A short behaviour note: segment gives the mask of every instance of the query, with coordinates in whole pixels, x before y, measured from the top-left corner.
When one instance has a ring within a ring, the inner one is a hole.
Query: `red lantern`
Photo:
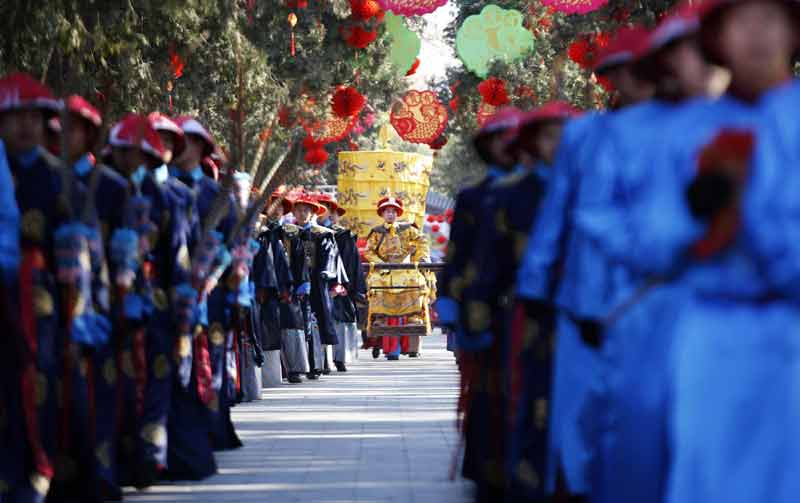
[[[379,15],[382,11],[380,6],[376,0],[350,0],[352,16],[355,20],[366,21],[374,17]]]
[[[447,108],[440,103],[436,94],[431,91],[412,91],[407,93],[401,102],[395,103],[392,107],[390,115],[390,121],[399,135],[406,141],[414,143],[430,144],[440,136],[446,127],[448,118]]]
[[[417,71],[420,65],[420,60],[416,57],[415,60],[410,69],[407,71],[406,76],[410,76],[414,75]]]
[[[510,102],[506,88],[505,81],[494,77],[485,80],[478,85],[478,90],[482,97],[484,102],[490,105],[497,107],[505,105]]]
[[[343,31],[343,35],[346,42],[349,46],[358,49],[364,49],[377,39],[377,31],[370,31],[356,25],[344,30]]]
[[[340,87],[335,93],[332,100],[332,109],[336,116],[342,118],[348,118],[356,115],[361,112],[366,103],[366,98],[362,95],[354,87]]]
[[[322,147],[318,147],[311,150],[307,151],[304,157],[305,161],[309,164],[314,165],[321,165],[326,163],[329,159],[329,155],[327,151]]]

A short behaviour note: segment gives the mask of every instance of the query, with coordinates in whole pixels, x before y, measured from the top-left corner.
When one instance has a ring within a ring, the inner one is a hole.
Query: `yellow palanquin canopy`
[[[416,224],[422,230],[425,211],[425,207],[433,161],[431,157],[420,154],[399,152],[385,150],[367,151],[339,152],[338,157],[338,204],[347,210],[342,223],[355,231],[361,239],[365,238],[371,229],[383,222],[376,212],[378,200],[387,196],[397,197],[403,201],[404,213],[401,219]]]

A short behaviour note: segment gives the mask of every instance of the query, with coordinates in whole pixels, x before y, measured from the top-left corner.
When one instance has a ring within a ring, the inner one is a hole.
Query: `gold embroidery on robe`
[[[35,285],[32,290],[34,313],[37,317],[48,316],[52,315],[54,311],[54,302],[52,297],[46,289]]]
[[[430,291],[428,282],[423,272],[412,270],[385,271],[375,270],[367,278],[370,308],[371,313],[393,316],[419,315],[430,300]],[[415,228],[407,224],[396,224],[391,226],[380,226],[374,229],[368,237],[364,255],[367,262],[376,263],[386,262],[387,263],[418,262],[429,255],[428,245],[423,235]],[[385,287],[404,287],[396,289],[389,289]]]
[[[209,332],[209,339],[211,343],[217,346],[221,345],[225,342],[224,332],[220,323],[216,322],[211,325]]]
[[[153,374],[155,378],[161,380],[168,376],[169,372],[169,363],[167,358],[164,354],[159,354],[155,359],[153,367]]]
[[[166,445],[167,439],[167,434],[166,429],[163,425],[156,423],[149,423],[142,426],[141,437],[146,443],[157,446],[162,446]]]
[[[21,229],[23,237],[36,242],[41,242],[44,240],[46,219],[41,211],[37,209],[32,209],[27,211],[22,215],[21,222]]]

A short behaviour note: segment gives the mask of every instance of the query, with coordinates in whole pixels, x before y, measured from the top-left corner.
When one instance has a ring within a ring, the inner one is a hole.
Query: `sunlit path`
[[[421,360],[402,358],[396,362],[373,360],[368,352],[362,350],[360,362],[352,366],[346,374],[334,373],[318,382],[265,390],[265,401],[237,406],[234,410],[234,421],[245,446],[240,450],[218,454],[219,474],[202,482],[159,486],[144,492],[126,494],[126,500],[141,502],[219,501],[280,503],[287,502],[409,502],[458,503],[468,501],[469,487],[466,481],[451,482],[448,478],[457,436],[453,426],[458,374],[452,355],[444,349],[444,337],[432,336],[425,340]]]

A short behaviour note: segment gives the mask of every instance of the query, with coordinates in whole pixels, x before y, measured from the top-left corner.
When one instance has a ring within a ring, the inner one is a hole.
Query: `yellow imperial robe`
[[[395,316],[413,315],[422,316],[435,291],[427,276],[417,269],[391,271],[371,270],[367,278],[368,297],[371,314]],[[368,263],[419,263],[429,258],[429,246],[425,237],[417,228],[408,223],[401,222],[393,224],[383,224],[372,229],[368,235],[364,256]],[[396,289],[389,289],[385,287],[403,287]]]

